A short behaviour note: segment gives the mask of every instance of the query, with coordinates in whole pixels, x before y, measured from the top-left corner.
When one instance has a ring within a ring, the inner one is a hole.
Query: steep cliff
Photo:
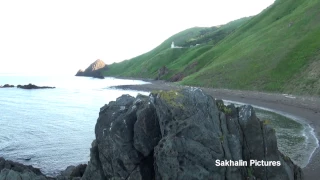
[[[98,59],[96,61],[91,64],[88,68],[85,69],[87,70],[82,71],[84,70],[79,70],[76,74],[76,76],[85,76],[99,78],[104,78],[101,73],[103,70],[107,70],[107,66],[106,65],[102,60]]]

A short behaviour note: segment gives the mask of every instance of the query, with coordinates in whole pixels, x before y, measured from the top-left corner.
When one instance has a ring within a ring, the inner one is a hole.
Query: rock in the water
[[[93,76],[91,77],[102,79],[104,79],[104,77],[105,76],[101,75],[101,73],[96,73],[98,74],[93,74]]]
[[[84,70],[80,69],[76,74],[75,76],[84,76]]]
[[[31,84],[27,84],[29,85],[18,85],[17,88],[26,89],[52,89],[56,87],[42,86],[38,86]]]
[[[107,68],[106,64],[101,60],[99,59],[97,60],[93,63],[85,70],[83,71],[84,70],[79,70],[76,74],[76,76],[84,76],[97,78],[104,79],[104,76],[102,75],[102,71],[107,69]]]
[[[7,160],[3,159],[5,158],[0,157],[0,180],[16,180],[21,179],[23,180],[28,179],[33,180],[33,179],[38,180],[42,180],[53,179],[48,177],[47,177],[41,173],[39,169],[31,166],[27,166],[19,163]]]
[[[11,88],[16,86],[12,85],[6,84],[2,86],[0,86],[0,88]]]
[[[302,179],[302,170],[289,159],[285,157],[278,151],[276,137],[273,129],[259,120],[256,116],[253,108],[248,105],[237,108],[233,105],[224,106],[223,101],[216,101],[210,96],[205,94],[199,89],[192,88],[179,91],[155,92],[148,96],[139,95],[135,98],[128,95],[123,95],[116,100],[101,108],[95,129],[96,139],[92,145],[90,160],[82,179],[139,179],[143,180],[156,179],[179,179],[183,180],[194,179],[256,179],[267,180],[286,179],[291,180]],[[249,166],[216,166],[216,160],[225,161],[246,161]],[[250,160],[266,161],[270,166],[250,166]],[[268,161],[279,161],[282,165],[276,166]]]

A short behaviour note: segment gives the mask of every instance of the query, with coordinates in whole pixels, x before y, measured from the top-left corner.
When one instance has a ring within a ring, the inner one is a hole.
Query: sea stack
[[[96,61],[92,63],[89,67],[84,70],[84,71],[80,69],[76,74],[76,76],[84,76],[98,78],[102,79],[104,78],[102,74],[102,71],[107,69],[107,67],[106,65],[102,60],[98,59]]]

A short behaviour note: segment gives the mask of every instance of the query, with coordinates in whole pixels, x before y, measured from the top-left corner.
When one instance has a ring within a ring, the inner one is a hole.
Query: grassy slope
[[[311,78],[305,76],[305,72],[309,64],[319,60],[320,40],[320,2],[316,0],[278,0],[270,7],[237,30],[236,32],[226,38],[216,47],[207,52],[204,57],[209,57],[215,53],[216,58],[211,58],[211,63],[200,71],[184,79],[181,83],[183,84],[236,89],[244,89],[264,91],[291,92],[289,93],[320,95],[319,82],[314,79],[320,79],[319,72]],[[292,87],[293,82],[299,82],[300,88],[294,89],[288,87]],[[306,89],[308,83],[315,88],[310,88]]]
[[[170,70],[171,75],[183,69],[186,65],[205,52],[211,48],[229,34],[231,33],[238,27],[250,18],[243,18],[238,20],[237,20],[220,27],[216,27],[206,28],[196,27],[188,29],[172,36],[165,41],[157,47],[151,51],[131,59],[118,63],[114,63],[109,66],[109,70],[104,72],[105,77],[106,76],[139,77],[146,78],[156,78],[158,69],[163,66],[167,66]],[[202,43],[202,45],[191,48],[171,49],[171,43],[174,42],[176,46],[189,47],[198,43]],[[170,78],[167,74],[166,78],[169,79]],[[200,66],[196,68],[200,69]],[[208,41],[211,39],[210,43]]]
[[[185,40],[199,35],[201,30],[206,28],[194,27],[181,32],[171,37],[165,41],[160,45],[154,49],[146,53],[131,59],[118,63],[114,63],[109,66],[109,70],[104,72],[104,76],[114,76],[135,77],[154,78],[155,72],[145,68],[150,62],[155,63],[153,69],[157,69],[166,64],[162,60],[166,62],[171,61],[177,56],[181,56],[186,49],[174,49],[178,51],[172,51],[170,48],[172,42],[174,41],[176,45],[181,45]],[[142,66],[140,65],[145,64]]]
[[[211,32],[204,28],[194,28],[181,32],[170,38],[153,50],[147,53],[127,61],[120,63],[111,65],[109,70],[104,74],[108,76],[113,76],[117,75],[124,76],[143,77],[154,78],[159,68],[165,64],[169,69],[169,74],[164,77],[167,79],[179,72],[183,72],[185,77],[180,84],[223,88],[265,91],[286,92],[298,94],[303,94],[320,95],[320,21],[320,2],[317,0],[277,0],[274,4],[258,15],[249,20],[238,23],[234,22],[219,28],[211,28]],[[191,41],[198,42],[203,42],[209,39],[211,41],[199,46],[193,48],[179,49],[168,49],[172,41],[187,44]],[[193,62],[197,62],[196,71],[183,71],[187,66]],[[220,31],[227,32],[230,24],[234,29],[225,34]],[[209,31],[205,34],[201,34],[205,31]],[[220,34],[224,34],[221,39]],[[210,37],[207,36],[211,33]],[[180,42],[175,39],[176,37]]]

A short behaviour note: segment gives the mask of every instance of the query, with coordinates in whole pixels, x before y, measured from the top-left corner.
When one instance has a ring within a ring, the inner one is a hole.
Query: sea
[[[0,157],[36,167],[40,168],[43,173],[53,177],[70,165],[75,165],[83,163],[88,163],[90,152],[91,143],[95,138],[94,128],[98,117],[100,108],[123,94],[128,94],[135,97],[138,93],[146,95],[150,93],[127,90],[122,90],[111,88],[111,86],[122,85],[144,84],[149,82],[137,80],[129,80],[112,78],[98,79],[87,77],[63,76],[7,75],[0,75],[0,85],[9,84],[16,85],[20,84],[23,85],[31,83],[40,86],[53,86],[57,88],[53,89],[42,89],[28,90],[16,88],[0,88]]]
[[[49,176],[56,176],[69,165],[76,165],[89,162],[90,156],[90,150],[91,144],[95,137],[94,130],[100,108],[123,94],[128,94],[135,97],[138,93],[146,95],[150,93],[130,90],[123,90],[115,89],[111,86],[122,85],[145,84],[150,82],[112,78],[98,79],[87,77],[63,76],[45,76],[29,75],[7,74],[0,74],[0,85],[8,84],[17,85],[23,85],[31,83],[40,86],[53,86],[57,88],[53,89],[44,89],[28,90],[16,88],[0,88],[0,157],[36,167],[40,169],[45,174]],[[302,167],[307,165],[313,152],[318,146],[318,142],[314,135],[313,129],[302,120],[284,113],[256,107],[256,112],[258,117],[263,120],[268,120],[275,129],[278,140],[278,149],[288,156],[297,164]]]

